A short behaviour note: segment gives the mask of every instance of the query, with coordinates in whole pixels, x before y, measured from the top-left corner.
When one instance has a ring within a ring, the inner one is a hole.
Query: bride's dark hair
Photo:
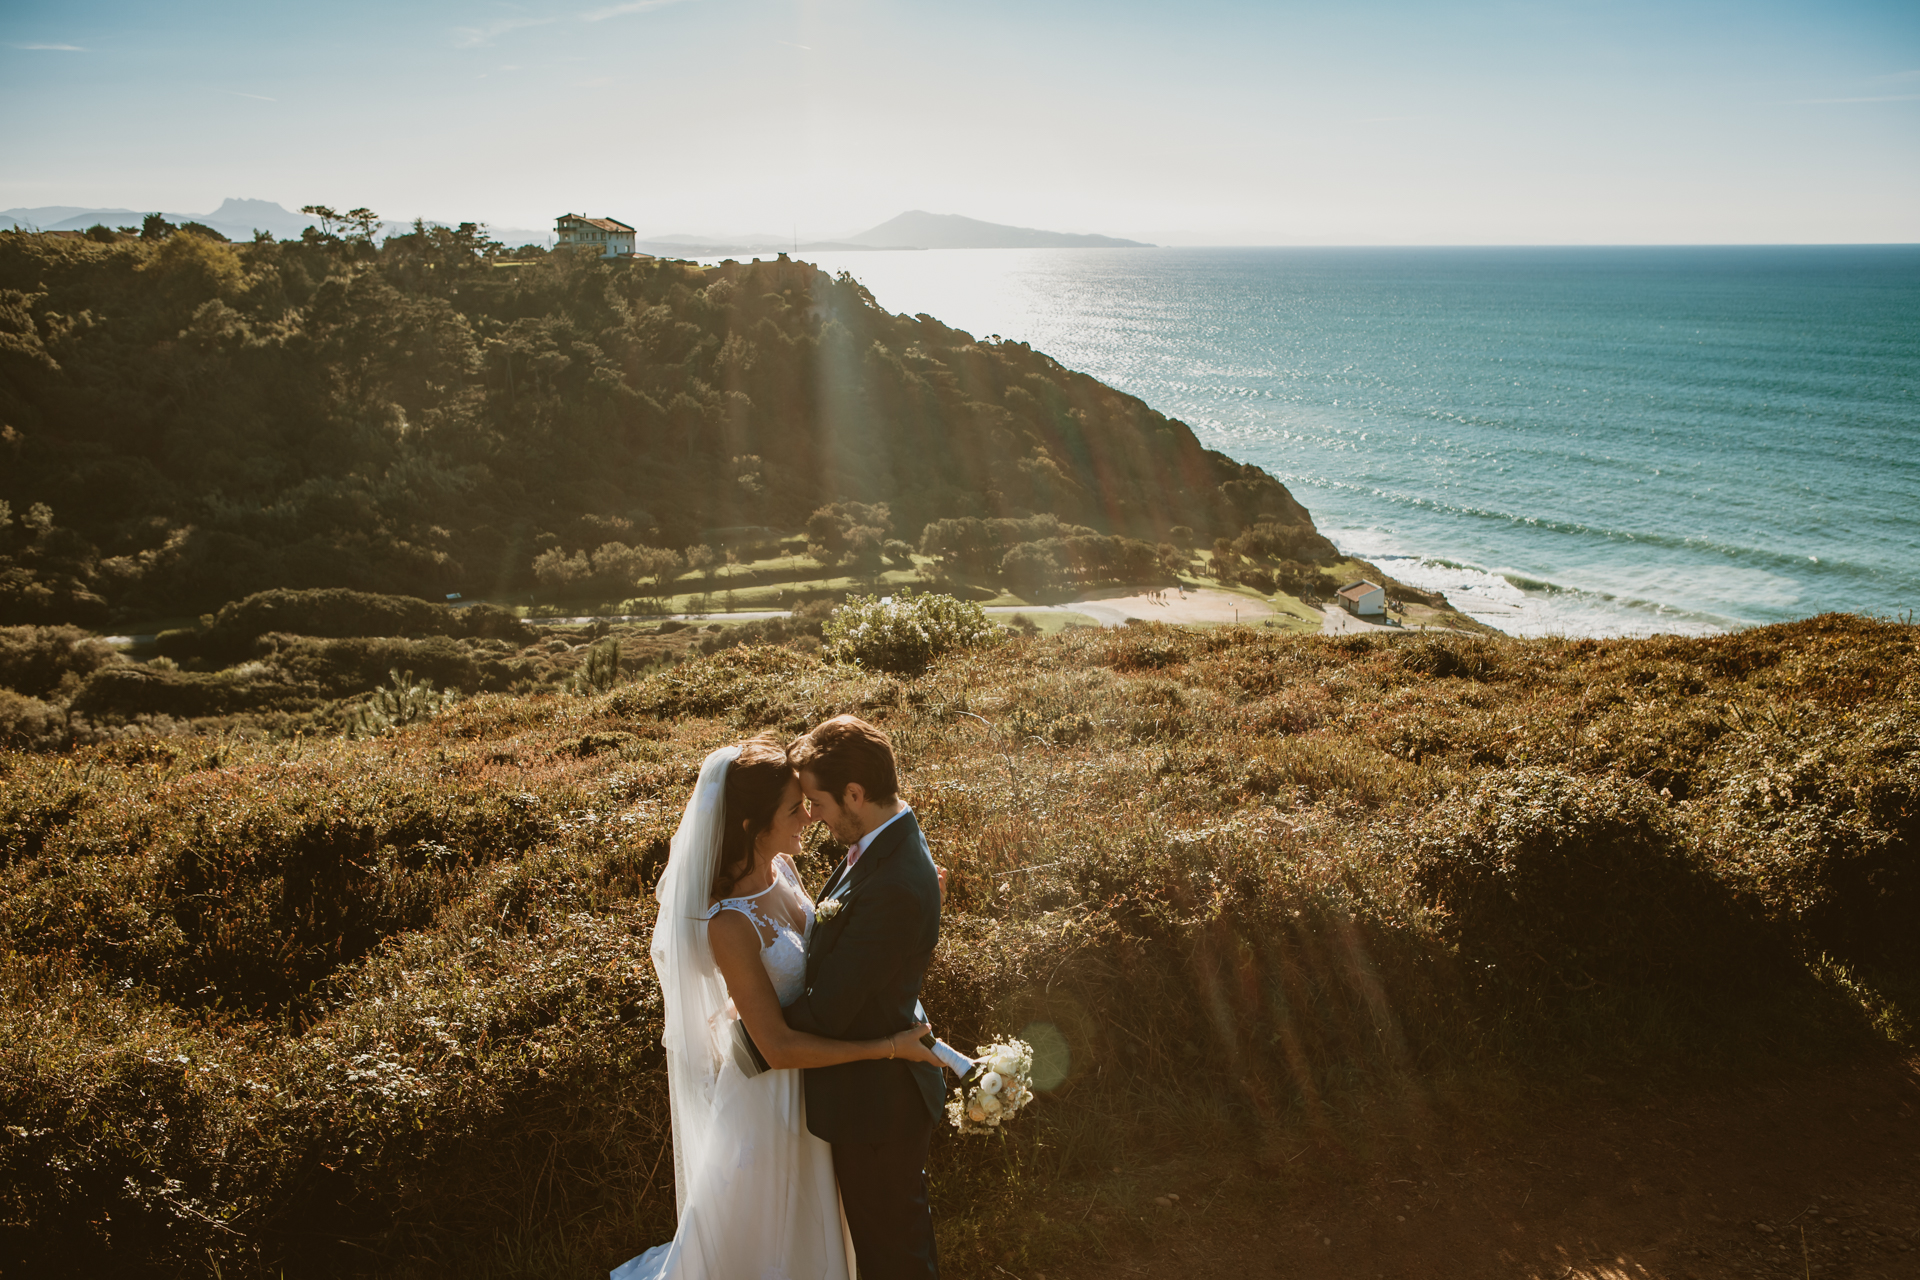
[[[728,768],[725,783],[722,839],[711,891],[714,898],[723,896],[750,866],[755,838],[771,826],[788,783],[795,774],[781,740],[772,733],[762,733],[740,744],[740,753]]]

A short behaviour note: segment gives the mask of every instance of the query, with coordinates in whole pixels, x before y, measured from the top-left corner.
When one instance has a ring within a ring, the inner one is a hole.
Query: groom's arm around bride
[[[817,920],[807,947],[806,992],[785,1010],[792,1028],[837,1039],[881,1038],[917,1024],[916,1001],[939,934],[940,879],[914,815],[900,795],[891,745],[883,731],[852,716],[839,716],[816,727],[788,749],[814,816],[850,849],[820,894],[820,902],[840,904]],[[943,1109],[945,1085],[939,1068],[923,1063],[881,1059],[806,1069],[805,1090],[808,1129],[833,1146],[835,1169],[862,1280],[919,1279],[938,1275],[923,1166],[934,1126]]]

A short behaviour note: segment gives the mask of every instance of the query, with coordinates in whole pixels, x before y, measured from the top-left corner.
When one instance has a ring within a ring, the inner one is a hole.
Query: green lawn
[[[1102,623],[1088,615],[1070,611],[1046,610],[1037,610],[1017,616],[1024,616],[1036,626],[1042,635],[1053,635],[1068,629],[1078,627],[1099,627]],[[991,616],[992,620],[1001,625],[1011,625],[1016,615],[996,614]]]

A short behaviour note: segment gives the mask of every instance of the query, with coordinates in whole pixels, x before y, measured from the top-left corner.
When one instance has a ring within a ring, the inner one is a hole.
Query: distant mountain
[[[759,234],[714,238],[672,233],[635,241],[637,251],[664,257],[712,257],[722,255],[770,255],[780,253],[867,251],[898,247],[920,247],[916,246],[885,246],[845,241],[813,241],[794,243],[791,239]]]
[[[197,221],[235,239],[252,239],[256,230],[264,230],[280,239],[297,239],[315,220],[306,215],[295,213],[271,201],[229,198],[212,213],[159,212],[171,222]],[[88,208],[68,206],[0,210],[0,224],[39,230],[84,230],[97,224],[113,227],[138,226],[146,214],[155,210],[136,210],[125,208]],[[400,224],[391,224],[391,230],[401,230]]]
[[[863,247],[944,249],[963,248],[1122,247],[1154,247],[1142,242],[1098,235],[1055,232],[990,223],[957,215],[936,214],[918,210],[907,212],[848,239]]]
[[[251,240],[257,230],[267,232],[279,240],[298,239],[307,227],[315,225],[313,217],[288,210],[274,201],[228,198],[212,213],[162,212],[162,216],[175,224],[195,220],[235,240]],[[0,228],[24,228],[36,230],[84,230],[97,224],[113,227],[138,226],[149,210],[50,206],[0,210]],[[509,246],[548,241],[551,231],[488,227],[489,233]],[[389,221],[382,224],[383,235],[405,234],[411,227],[411,221]]]
[[[31,208],[19,208],[0,211],[0,226],[7,228],[54,229],[56,223],[61,223],[70,218],[95,212],[108,213],[126,211],[96,211],[78,206],[48,206]]]

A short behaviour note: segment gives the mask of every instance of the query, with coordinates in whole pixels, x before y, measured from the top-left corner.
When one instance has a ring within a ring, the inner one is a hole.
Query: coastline
[[[1414,587],[1444,594],[1451,608],[1501,633],[1522,638],[1642,638],[1657,634],[1695,636],[1719,635],[1753,624],[1703,612],[1689,612],[1654,603],[1533,579],[1510,569],[1492,568],[1408,549],[1382,530],[1321,529],[1343,552],[1377,565],[1383,572]]]
[[[1482,623],[1517,636],[1712,635],[1838,611],[1898,617],[1920,603],[1916,526],[1905,509],[1916,473],[1905,388],[1920,368],[1901,339],[1920,284],[1920,258],[1911,247],[1732,247],[1653,248],[1349,249],[1165,249],[1148,256],[1095,250],[961,251],[821,259],[823,270],[851,270],[888,310],[931,314],[964,331],[1015,338],[1188,424],[1204,444],[1279,478],[1341,551],[1449,600]]]

